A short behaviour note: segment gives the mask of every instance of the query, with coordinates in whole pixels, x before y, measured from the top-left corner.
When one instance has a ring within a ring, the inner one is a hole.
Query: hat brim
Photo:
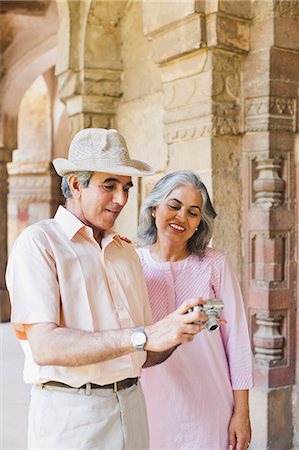
[[[97,172],[110,173],[119,175],[130,176],[146,176],[153,175],[155,171],[151,166],[141,161],[136,160],[132,160],[125,162],[118,162],[120,163],[104,160],[87,160],[80,163],[80,166],[75,164],[67,159],[63,158],[57,158],[53,160],[53,165],[58,175],[63,176],[68,173],[72,172],[85,171]]]

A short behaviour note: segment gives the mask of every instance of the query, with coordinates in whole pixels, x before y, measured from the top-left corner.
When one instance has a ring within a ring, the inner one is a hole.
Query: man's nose
[[[116,203],[120,205],[125,205],[127,201],[127,193],[122,190],[124,189],[120,189],[116,192],[115,193],[113,199],[114,203]]]

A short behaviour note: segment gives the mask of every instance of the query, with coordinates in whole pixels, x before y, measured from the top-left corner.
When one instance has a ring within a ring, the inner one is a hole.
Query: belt
[[[87,389],[85,390],[94,389],[113,389],[115,393],[116,392],[125,389],[134,385],[134,384],[137,385],[139,379],[140,378],[137,377],[133,378],[129,378],[116,382],[104,385],[99,385],[92,383],[88,383],[81,386],[77,388],[72,386],[67,385],[67,384],[55,381],[50,381],[43,384],[43,385],[48,386],[60,387],[64,388],[75,389]]]

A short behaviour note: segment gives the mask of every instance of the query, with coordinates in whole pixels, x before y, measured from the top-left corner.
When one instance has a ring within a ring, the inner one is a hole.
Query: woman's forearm
[[[234,411],[237,413],[244,413],[248,414],[249,412],[249,391],[247,390],[233,390],[234,402]]]

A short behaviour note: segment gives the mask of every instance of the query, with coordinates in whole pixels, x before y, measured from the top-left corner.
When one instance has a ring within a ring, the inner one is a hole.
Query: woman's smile
[[[175,232],[182,233],[186,231],[186,228],[182,226],[175,223],[170,223],[169,225]]]

